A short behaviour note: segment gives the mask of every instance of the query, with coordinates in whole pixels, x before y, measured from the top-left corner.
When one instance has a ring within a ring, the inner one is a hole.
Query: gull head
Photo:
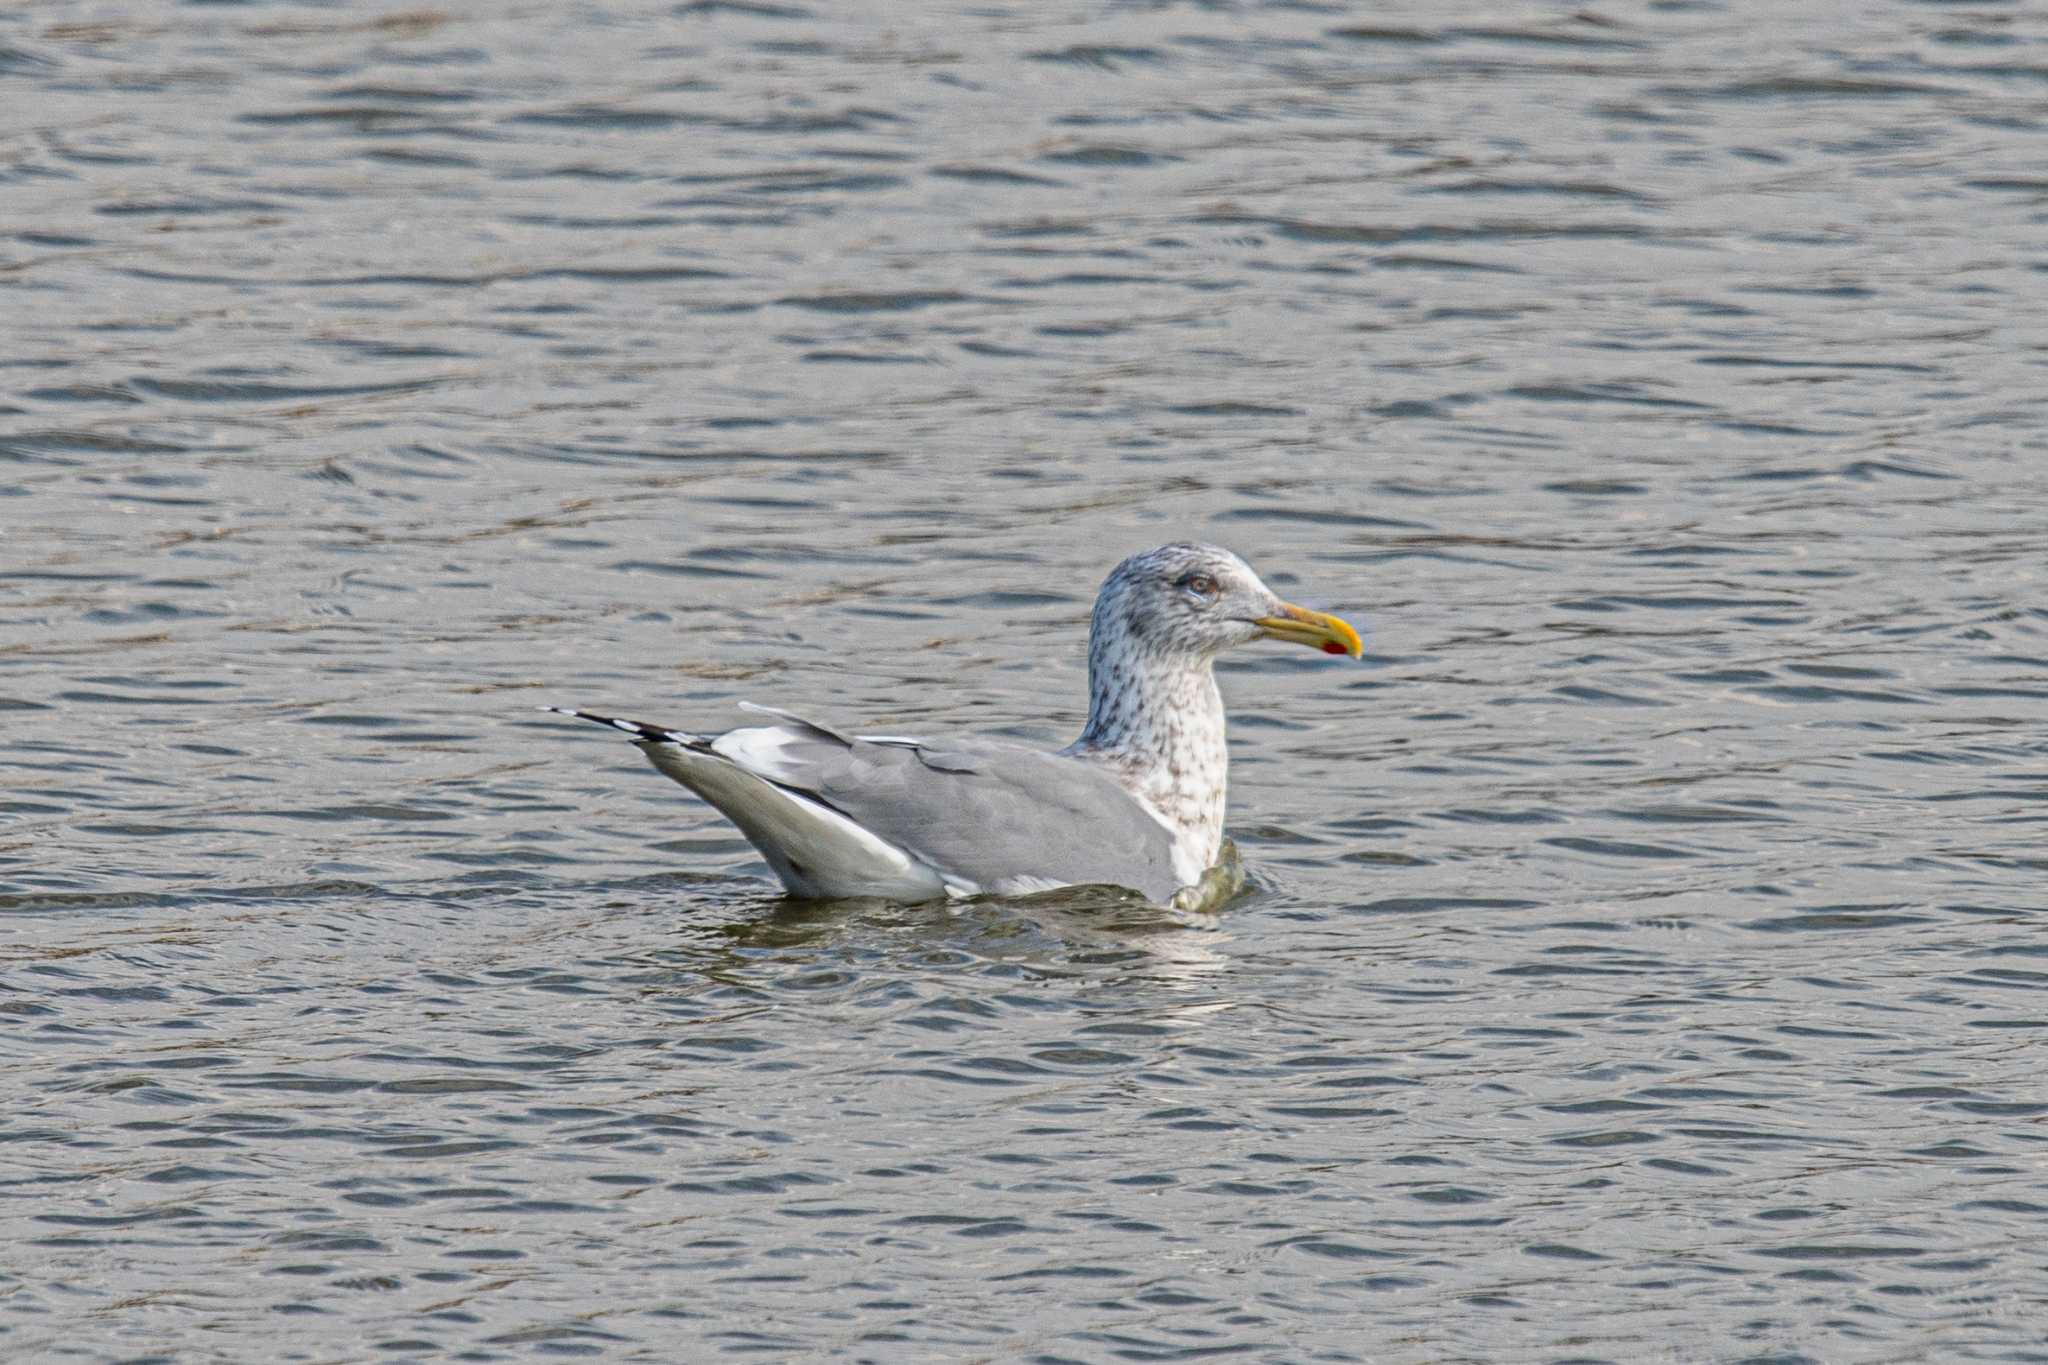
[[[1204,664],[1225,650],[1264,638],[1310,645],[1332,654],[1362,657],[1363,644],[1355,629],[1339,618],[1296,606],[1279,598],[1241,558],[1227,550],[1202,544],[1174,543],[1132,556],[1118,564],[1104,582],[1095,606],[1091,635],[1098,645],[1114,643],[1173,664]]]

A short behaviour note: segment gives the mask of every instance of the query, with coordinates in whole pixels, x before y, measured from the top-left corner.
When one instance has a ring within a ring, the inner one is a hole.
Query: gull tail
[[[716,808],[761,854],[792,896],[814,898],[873,896],[917,902],[946,894],[945,881],[932,868],[830,806],[820,796],[757,774],[716,748],[716,739],[575,709],[546,706],[540,709],[614,728],[632,737],[657,769]]]

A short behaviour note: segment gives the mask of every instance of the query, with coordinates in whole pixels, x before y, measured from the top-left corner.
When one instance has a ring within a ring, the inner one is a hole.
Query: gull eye
[[[1201,573],[1192,573],[1180,579],[1178,585],[1197,605],[1205,607],[1215,604],[1220,592],[1219,586],[1214,577]]]

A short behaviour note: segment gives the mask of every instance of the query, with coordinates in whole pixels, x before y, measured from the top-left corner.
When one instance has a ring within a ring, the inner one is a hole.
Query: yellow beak
[[[1282,602],[1276,615],[1258,619],[1254,622],[1267,637],[1321,648],[1324,652],[1362,658],[1363,644],[1357,631],[1343,619]]]

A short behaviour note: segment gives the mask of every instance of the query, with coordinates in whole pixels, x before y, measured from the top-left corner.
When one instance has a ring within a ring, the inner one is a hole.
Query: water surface
[[[2043,1029],[2048,1029],[2047,255],[2048,17],[2017,4],[814,6],[779,2],[595,6],[35,5],[0,19],[0,690],[1,1354],[12,1360],[216,1360],[1869,1361],[2048,1359]],[[618,741],[537,715],[543,701],[718,729],[747,697],[894,732],[976,730],[1058,745],[1080,728],[1087,604],[1121,554],[1179,537],[1229,544],[1287,594],[1368,628],[1365,668],[1278,647],[1233,659],[1233,833],[1253,886],[1217,918],[1170,917],[1087,895],[945,907],[785,902],[746,843]]]

